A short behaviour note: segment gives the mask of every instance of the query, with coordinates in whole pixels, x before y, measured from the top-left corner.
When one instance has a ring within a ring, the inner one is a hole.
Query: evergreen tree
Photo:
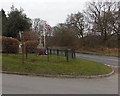
[[[8,37],[12,37],[15,38],[19,32],[20,31],[29,31],[30,30],[31,22],[30,24],[30,20],[31,19],[27,18],[26,14],[23,14],[23,10],[20,9],[19,11],[16,7],[15,9],[13,5],[11,8],[10,14],[9,12],[8,16],[7,31],[7,35]]]
[[[7,29],[6,31],[7,23],[7,18],[4,10],[2,8],[1,10],[2,22],[2,35],[5,36],[7,35]]]

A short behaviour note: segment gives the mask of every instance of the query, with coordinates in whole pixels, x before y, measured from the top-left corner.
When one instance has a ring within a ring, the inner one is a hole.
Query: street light
[[[24,64],[24,36],[23,31],[19,31],[20,38],[22,43],[22,64]]]

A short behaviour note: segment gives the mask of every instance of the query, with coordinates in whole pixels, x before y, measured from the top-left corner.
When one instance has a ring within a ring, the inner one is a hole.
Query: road
[[[3,74],[2,79],[3,77],[3,83],[2,81],[3,87],[3,94],[117,94],[118,92],[118,78],[117,74],[114,75],[109,77],[96,79],[82,79],[84,78],[78,79],[65,79],[55,78],[37,77],[23,76],[15,75],[11,75]]]
[[[76,53],[76,57],[79,58],[85,59],[98,62],[105,64],[106,64],[114,66],[118,66],[118,58],[120,61],[120,58],[117,57],[105,56],[94,55],[84,54]]]
[[[114,66],[118,66],[118,58],[120,61],[120,58],[117,57],[107,56],[94,55],[86,54],[76,53],[76,57],[78,58],[85,59],[98,62],[105,64],[111,65]],[[61,53],[61,51],[58,53],[64,55],[65,53],[63,50]],[[55,50],[53,51],[52,49],[52,53],[57,54],[57,51]]]

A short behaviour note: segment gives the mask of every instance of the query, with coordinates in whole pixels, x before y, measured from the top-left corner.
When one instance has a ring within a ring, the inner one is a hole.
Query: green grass
[[[25,58],[25,62],[26,63],[22,64],[22,56],[19,54],[8,54],[10,55],[3,54],[2,57],[3,55],[2,62],[2,70],[5,71],[13,72],[30,73],[42,74],[59,75],[70,75],[79,76],[77,75],[83,76],[98,75],[110,73],[112,70],[112,69],[108,67],[103,64],[91,61],[80,59],[69,59],[69,62],[67,62],[65,57],[63,56],[50,55],[49,58],[50,59],[48,62],[47,57],[48,56],[37,56],[34,54],[30,54],[28,55],[28,59],[26,60]]]

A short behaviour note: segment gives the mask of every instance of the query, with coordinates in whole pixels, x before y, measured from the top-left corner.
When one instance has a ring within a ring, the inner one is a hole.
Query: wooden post
[[[24,64],[24,45],[22,41],[22,64]]]
[[[47,52],[47,59],[49,63],[49,50],[50,49],[46,48]]]
[[[28,51],[28,47],[26,45],[26,60],[28,57],[28,53],[27,55]]]
[[[22,49],[22,64],[24,64],[24,36],[23,31],[19,31],[19,35],[21,39],[22,43],[22,47],[21,45]]]
[[[76,58],[75,49],[74,50],[74,58]]]
[[[71,49],[71,55],[73,59],[74,57],[74,51],[75,50]]]
[[[65,54],[66,52],[66,59],[68,63],[68,50],[66,50]]]
[[[22,30],[22,64],[24,64],[24,34]]]
[[[57,48],[57,57],[59,54],[59,50]]]
[[[53,54],[51,52],[51,48],[50,50],[49,48],[50,54]]]

